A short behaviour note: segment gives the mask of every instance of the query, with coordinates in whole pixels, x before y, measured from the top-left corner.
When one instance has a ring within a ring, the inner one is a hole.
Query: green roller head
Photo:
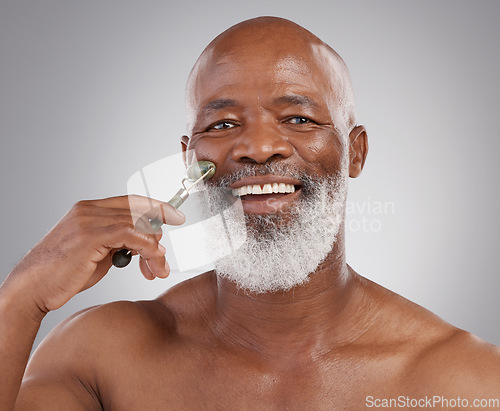
[[[187,178],[191,181],[196,181],[201,177],[208,172],[208,174],[204,177],[204,181],[210,179],[215,173],[216,169],[215,164],[209,161],[203,160],[205,161],[199,161],[188,168],[186,172]]]

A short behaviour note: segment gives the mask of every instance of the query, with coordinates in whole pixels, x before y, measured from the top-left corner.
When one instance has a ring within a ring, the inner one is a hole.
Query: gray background
[[[184,131],[184,86],[189,70],[200,52],[214,36],[238,21],[261,15],[275,15],[292,19],[328,42],[344,57],[351,71],[357,100],[359,122],[367,125],[371,146],[363,176],[351,181],[349,202],[365,210],[350,214],[347,244],[348,261],[360,273],[435,312],[446,320],[500,345],[497,251],[500,220],[498,215],[499,133],[497,128],[500,62],[500,3],[495,1],[283,1],[138,1],[2,0],[0,4],[0,43],[1,211],[2,243],[0,249],[1,278],[5,277],[20,258],[80,199],[100,198],[126,193],[126,180],[141,167],[179,150],[178,140]],[[184,276],[150,282],[142,279],[136,262],[122,271],[113,269],[103,281],[45,318],[38,341],[59,321],[83,307],[119,299],[151,299]],[[380,203],[393,204],[383,215],[366,211]],[[364,219],[369,222],[363,229],[358,224]]]

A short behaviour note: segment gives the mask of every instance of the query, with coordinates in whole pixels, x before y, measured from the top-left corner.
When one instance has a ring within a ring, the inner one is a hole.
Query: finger
[[[140,257],[139,261],[139,265],[141,272],[146,279],[149,280],[153,280],[155,277],[148,266],[145,259],[142,257]]]
[[[116,224],[108,226],[100,227],[95,231],[93,229],[91,235],[97,236],[100,240],[101,245],[109,249],[119,249],[126,248],[141,255],[147,260],[164,258],[164,250],[163,246],[160,247],[155,235],[147,234],[142,233],[136,230],[134,226],[130,223],[126,224]]]
[[[168,265],[166,264],[165,255],[166,249],[160,244],[158,242],[155,236],[142,233],[137,231],[133,231],[129,229],[125,231],[122,238],[124,239],[122,248],[127,248],[137,252],[147,262],[147,266],[149,270],[145,270],[146,275],[150,274],[154,277],[166,278],[168,275]],[[127,232],[129,237],[124,237]]]
[[[168,262],[165,258],[165,270],[167,274],[167,278],[170,274],[170,267]]]
[[[124,213],[119,209],[106,209],[103,213],[100,208],[98,212],[95,210],[91,212],[88,211],[80,212],[80,225],[86,228],[105,226],[122,223],[127,226],[132,222],[134,222],[134,227],[141,233],[153,235],[158,241],[162,238],[163,232],[161,227],[153,227],[151,222],[145,215],[141,216],[132,216],[129,214]],[[111,212],[108,210],[116,210],[116,213]]]
[[[170,272],[170,268],[168,264],[164,258],[158,259],[152,259],[148,260],[141,256],[139,262],[142,274],[148,279],[153,279],[156,277],[163,278],[167,278]]]
[[[149,267],[153,274],[160,277],[166,277],[168,273],[165,268],[164,247],[160,246],[158,242],[162,235],[161,229],[155,233],[147,233],[147,231],[152,232],[151,224],[147,218],[143,216],[137,219],[137,224],[134,226],[129,215],[122,214],[114,217],[98,215],[87,215],[88,209],[79,212],[79,217],[77,226],[79,234],[77,237],[79,242],[86,245],[94,243],[97,248],[94,249],[99,253],[93,258],[101,260],[110,253],[112,249],[119,249],[124,248],[132,250],[133,254],[137,253],[143,256],[146,260],[150,260]],[[74,247],[81,250],[87,249],[87,247]],[[85,214],[84,218],[81,214]]]
[[[128,195],[99,200],[86,201],[82,201],[77,204],[86,205],[93,205],[105,208],[114,208],[127,209],[131,210],[133,214],[146,215],[149,219],[157,218],[165,224],[179,225],[185,222],[185,218],[184,214],[169,204],[152,198],[136,195]]]
[[[158,242],[162,239],[163,235],[163,231],[160,227],[154,234],[155,237]]]
[[[145,215],[137,217],[133,216],[132,217],[135,228],[139,231],[146,234],[155,234],[158,230],[162,229],[156,225],[156,223],[154,229],[152,223]]]
[[[144,214],[148,219],[152,220],[154,219],[158,220],[164,224],[175,225],[180,225],[184,223],[186,219],[184,214],[180,211],[171,205],[167,203],[162,203],[155,207],[148,210]],[[135,209],[131,208],[135,211]]]
[[[113,217],[124,219],[131,218],[135,224],[142,218],[145,222],[149,220],[158,220],[160,224],[181,225],[187,220],[184,214],[167,203],[140,196],[122,196],[102,200],[86,201],[81,201],[75,204],[73,208],[73,213],[81,217],[92,217],[98,215]],[[146,223],[142,229],[149,233],[153,233],[155,230],[145,228],[150,226]]]
[[[112,254],[118,249],[130,249],[133,255],[138,254],[142,255],[147,259],[163,258],[166,250],[159,242],[163,234],[161,228],[155,233],[147,233],[146,231],[153,231],[149,222],[146,218],[139,219],[139,227],[132,224],[130,216],[122,216],[114,217],[114,223],[110,224],[110,217],[97,216],[80,219],[78,226],[80,227],[78,238],[80,244],[85,245],[84,247],[79,246],[75,248],[83,251],[90,244],[95,244],[96,250],[100,250],[97,256],[101,255],[100,261],[107,255]],[[164,263],[162,260],[161,262],[153,265],[160,267],[158,271],[160,276],[165,276],[166,273],[161,268]]]
[[[163,235],[163,231],[160,225],[159,227],[157,223],[144,216],[139,217],[134,223],[137,230],[141,232],[146,234],[153,235],[156,240],[160,241]]]
[[[134,226],[136,230],[144,234],[150,235],[158,242],[160,241],[163,235],[163,231],[160,225],[160,228],[156,223],[152,223],[146,216],[136,217],[136,219],[134,222]]]
[[[134,226],[136,229],[138,231],[145,234],[151,235],[158,241],[160,241],[163,235],[163,231],[160,225],[160,227],[155,223],[151,222],[149,219],[143,216],[134,221]]]
[[[116,201],[117,198],[111,198],[111,199],[91,201],[82,201],[76,204],[73,208],[73,213],[81,217],[93,217],[97,215],[120,218],[126,219],[131,217],[134,223],[139,219],[151,220],[155,219],[162,223],[174,225],[179,225],[185,223],[185,218],[184,214],[167,203],[155,202],[153,208],[136,207],[127,201]],[[110,207],[113,203],[121,207]],[[113,200],[111,204],[106,203],[109,200]],[[135,201],[135,197],[131,197],[131,201]],[[107,206],[101,206],[105,204]],[[122,197],[117,197],[121,199]]]
[[[161,278],[167,278],[169,271],[169,267],[167,263],[164,254],[162,257],[156,258],[143,258],[146,262],[149,269],[154,276]],[[158,247],[163,254],[165,252],[165,248],[160,244],[158,244]]]
[[[143,196],[137,195],[125,195],[95,200],[83,200],[78,203],[94,205],[99,207],[108,208],[115,208],[126,209],[130,208],[130,204],[134,204],[134,208],[139,209],[143,209],[142,214],[149,209],[159,206],[162,202],[158,200]]]

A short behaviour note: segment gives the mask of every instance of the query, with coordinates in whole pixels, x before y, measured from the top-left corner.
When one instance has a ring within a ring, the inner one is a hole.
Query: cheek
[[[342,159],[345,154],[345,149],[339,138],[334,134],[330,132],[322,132],[314,138],[309,139],[307,142],[302,141],[301,143],[295,145],[298,155],[308,164],[320,170],[325,171],[330,173],[338,171],[342,165]]]
[[[206,160],[213,162],[219,170],[222,165],[229,154],[230,149],[228,146],[228,144],[223,142],[222,139],[200,139],[192,143],[189,147],[189,153],[191,157],[197,161]]]

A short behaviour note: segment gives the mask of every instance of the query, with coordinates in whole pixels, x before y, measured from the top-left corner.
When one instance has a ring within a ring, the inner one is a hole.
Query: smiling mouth
[[[300,195],[302,186],[300,180],[283,176],[274,176],[269,174],[262,176],[252,176],[243,178],[237,181],[230,186],[229,195],[241,201],[244,213],[249,214],[274,214],[289,207],[296,202]]]
[[[287,194],[294,193],[299,187],[292,184],[280,183],[275,182],[273,183],[267,183],[262,185],[258,184],[248,185],[241,186],[241,187],[232,189],[233,196],[242,198],[240,197],[251,196],[244,199],[251,199],[255,195],[263,195],[267,197],[266,195],[273,194]]]

